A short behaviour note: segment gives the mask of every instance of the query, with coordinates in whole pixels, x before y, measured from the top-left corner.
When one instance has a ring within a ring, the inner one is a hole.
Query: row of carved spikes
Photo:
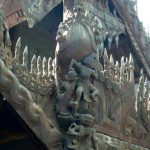
[[[39,57],[37,59],[36,55],[34,55],[31,60],[31,67],[30,72],[32,75],[36,75],[40,77],[48,77],[52,75],[53,73],[53,61],[51,57],[48,60],[48,62],[45,56],[42,60],[41,56],[37,56]],[[14,59],[16,64],[17,62],[18,66],[20,63],[20,59],[19,59],[21,47],[21,39],[19,38],[16,44],[15,51],[15,57]],[[23,61],[22,65],[27,68],[28,62],[28,47],[25,47],[24,51],[23,52]]]
[[[107,50],[105,48],[104,53],[104,57],[103,55],[104,63],[104,74],[105,76],[110,78],[111,79],[116,82],[121,82],[119,83],[123,84],[127,82],[134,83],[134,61],[132,56],[130,53],[129,60],[126,56],[126,58],[122,57],[120,61],[120,65],[118,61],[115,62],[112,56],[113,55],[108,56]]]
[[[142,69],[140,74],[139,85],[137,92],[137,98],[136,96],[137,100],[137,103],[142,102],[144,103],[144,108],[145,110],[149,110],[150,95],[150,88],[147,78],[144,77],[143,69]]]

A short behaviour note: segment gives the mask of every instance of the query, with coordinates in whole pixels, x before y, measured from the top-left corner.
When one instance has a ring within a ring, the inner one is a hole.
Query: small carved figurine
[[[82,95],[83,95],[83,99],[87,102],[96,101],[96,96],[98,95],[98,91],[93,85],[90,81],[91,76],[92,77],[95,79],[97,79],[98,78],[94,70],[91,69],[81,64],[81,63],[74,60],[72,60],[70,66],[70,70],[75,70],[80,78],[78,82],[77,88],[76,91],[76,101],[78,104],[80,100]]]

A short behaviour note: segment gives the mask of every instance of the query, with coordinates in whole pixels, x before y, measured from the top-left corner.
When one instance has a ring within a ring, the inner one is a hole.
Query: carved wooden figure
[[[141,33],[136,34],[138,19],[134,8],[135,3],[130,1],[110,0],[63,0],[63,22],[60,23],[56,37],[56,41],[55,58],[47,56],[33,55],[31,61],[29,59],[30,48],[25,47],[22,55],[21,50],[21,38],[16,42],[14,59],[5,55],[6,49],[11,50],[11,44],[8,32],[9,25],[4,27],[4,21],[8,22],[7,18],[3,17],[2,12],[0,12],[0,51],[4,52],[0,58],[0,91],[8,102],[40,140],[44,143],[49,150],[103,150],[118,149],[122,150],[126,149],[131,150],[148,150],[150,146],[149,140],[150,136],[150,108],[149,106],[150,102],[149,83],[142,70],[139,83],[136,90],[134,71],[139,64],[133,62],[138,58],[149,78],[150,70],[144,55],[140,48],[142,46],[137,42],[137,36]],[[40,20],[57,5],[62,1],[60,0],[55,1],[53,0],[25,0],[20,3],[28,9],[19,8],[19,10],[24,12],[24,16],[30,27],[34,26]],[[129,52],[121,52],[123,43]],[[131,44],[135,51],[130,51]],[[4,29],[7,33],[4,39]],[[122,39],[126,38],[125,43]],[[137,57],[131,54],[139,55]],[[121,54],[126,55],[121,57]]]

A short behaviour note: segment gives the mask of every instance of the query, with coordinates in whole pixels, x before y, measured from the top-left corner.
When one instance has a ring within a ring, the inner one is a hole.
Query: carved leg
[[[81,86],[78,86],[78,87],[76,91],[76,103],[78,104],[81,98],[82,94],[84,90],[85,89]]]
[[[92,90],[92,92],[91,96],[93,100],[93,101],[97,101],[96,96],[98,96],[99,90],[96,88],[91,84],[90,85],[90,90]]]

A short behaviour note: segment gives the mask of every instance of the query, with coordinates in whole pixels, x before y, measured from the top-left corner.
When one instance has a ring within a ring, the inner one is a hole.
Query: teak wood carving
[[[119,35],[128,33],[135,46],[136,38],[133,34],[134,26],[130,27],[128,23],[135,21],[137,17],[133,2],[119,4],[118,0],[113,0],[111,4],[109,0],[64,0],[64,21],[60,23],[56,38],[57,44],[55,52],[55,58],[53,59],[34,55],[31,61],[28,58],[28,47],[25,47],[22,60],[20,60],[21,46],[21,39],[19,38],[16,44],[14,57],[12,57],[11,50],[11,43],[8,30],[7,21],[5,22],[2,8],[1,7],[0,25],[0,91],[9,103],[42,142],[46,145],[49,150],[106,150],[113,149],[148,150],[150,147],[149,138],[150,140],[150,120],[149,101],[150,97],[149,92],[150,88],[147,79],[144,75],[142,70],[141,73],[137,90],[135,90],[134,73],[134,60],[131,54],[127,57],[122,57],[119,61],[115,61],[112,55],[107,53],[114,41],[116,48],[119,46]],[[45,14],[62,1],[48,1],[40,0],[32,3],[28,10],[28,21],[31,26],[36,22],[42,19]],[[128,19],[126,23],[120,16],[120,5],[127,10]],[[109,6],[113,4],[113,9]],[[149,69],[145,63],[145,68]]]

